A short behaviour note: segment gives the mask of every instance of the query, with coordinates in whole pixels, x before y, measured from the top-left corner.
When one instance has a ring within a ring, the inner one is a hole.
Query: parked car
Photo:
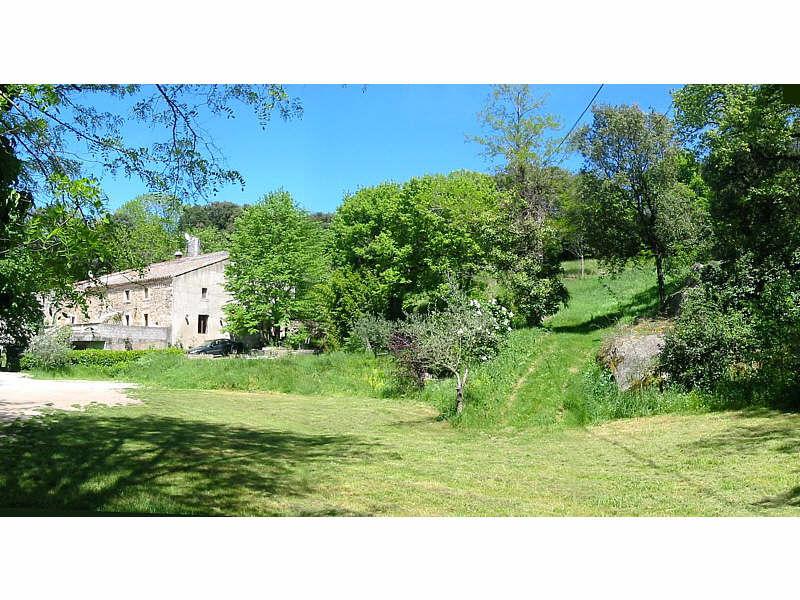
[[[243,350],[242,344],[233,340],[227,339],[214,339],[206,342],[188,351],[189,355],[202,355],[227,356],[230,354],[237,354]]]

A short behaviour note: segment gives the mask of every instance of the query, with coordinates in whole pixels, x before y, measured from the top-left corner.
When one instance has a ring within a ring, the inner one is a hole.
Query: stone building
[[[133,349],[163,348],[169,346],[191,348],[210,339],[230,337],[223,329],[225,324],[223,306],[230,301],[230,294],[224,290],[224,272],[228,259],[228,252],[201,254],[196,239],[188,239],[188,257],[176,252],[176,259],[149,265],[144,271],[131,270],[109,274],[96,281],[78,282],[77,286],[85,292],[88,308],[87,313],[76,307],[63,308],[44,302],[45,319],[50,325],[71,325],[73,346],[80,348]]]

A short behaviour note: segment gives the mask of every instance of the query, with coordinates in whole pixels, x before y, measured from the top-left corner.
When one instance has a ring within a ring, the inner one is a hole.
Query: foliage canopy
[[[327,272],[324,229],[297,206],[288,192],[278,191],[268,194],[259,202],[247,208],[237,220],[230,247],[230,263],[226,269],[226,288],[233,296],[233,301],[225,306],[228,330],[238,334],[260,334],[269,340],[275,327],[285,327],[292,320],[318,319],[320,309],[318,289]]]

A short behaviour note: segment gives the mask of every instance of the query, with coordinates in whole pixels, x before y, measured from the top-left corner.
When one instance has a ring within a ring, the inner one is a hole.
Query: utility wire
[[[597,97],[604,86],[602,83],[598,88],[589,102],[580,115],[573,124],[565,136],[561,140],[554,150],[550,154],[548,157],[556,153],[568,138],[577,126],[583,117],[592,105]]]

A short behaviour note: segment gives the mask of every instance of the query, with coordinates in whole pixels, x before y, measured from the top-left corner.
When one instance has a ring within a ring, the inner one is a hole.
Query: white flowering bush
[[[422,384],[427,373],[448,373],[456,379],[456,399],[455,411],[458,415],[463,411],[464,403],[463,392],[468,380],[470,368],[476,363],[488,361],[498,353],[510,330],[513,313],[495,300],[483,303],[467,297],[463,291],[455,290],[449,296],[443,309],[423,315],[413,315],[392,333],[389,348],[406,374]]]

